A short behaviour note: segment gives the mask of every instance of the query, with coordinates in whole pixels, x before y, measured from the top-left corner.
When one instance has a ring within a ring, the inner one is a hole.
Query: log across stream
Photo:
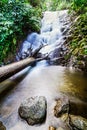
[[[30,58],[27,58],[18,62],[13,63],[2,67],[0,69],[0,82],[1,82],[7,79],[13,75],[19,72],[25,68],[29,66],[31,66],[37,62],[38,62],[45,59],[46,57],[36,59],[32,57],[28,57]]]
[[[0,119],[6,127],[6,130],[47,130],[49,129],[62,127],[65,130],[70,130],[70,129],[60,118],[56,118],[54,115],[54,111],[53,111],[55,103],[55,99],[56,99],[62,95],[66,95],[69,98],[71,106],[70,114],[77,115],[87,118],[87,77],[85,76],[80,72],[76,71],[71,67],[70,68],[59,66],[61,65],[52,65],[50,66],[48,62],[46,60],[42,60],[44,61],[37,62],[35,67],[28,66],[28,67],[13,76],[0,84],[0,88],[4,88],[4,87],[8,88],[8,90],[3,92],[3,94],[0,94]],[[47,113],[46,120],[43,124],[31,126],[27,124],[28,123],[23,120],[22,120],[18,114],[18,109],[22,101],[23,101],[28,98],[35,96],[45,96],[47,100]],[[65,21],[66,11],[61,11],[63,12],[46,12],[43,19],[41,33],[43,32],[43,35],[45,35],[44,40],[49,41],[49,43],[52,42],[49,47],[44,48],[39,51],[43,54],[54,50],[52,49],[55,48],[57,42],[59,43],[59,38],[62,37],[61,35],[60,27],[62,26],[59,20],[62,17]],[[57,28],[59,27],[59,30],[54,29],[52,30],[54,31],[55,30],[57,35],[53,38],[52,35],[54,34],[50,28],[52,28],[52,27]],[[55,37],[57,37],[56,40],[56,44],[55,41]],[[47,25],[43,24],[44,21]],[[60,44],[58,44],[57,48],[58,46],[59,48]],[[45,30],[45,26],[46,28],[48,30]],[[46,36],[47,40],[45,38]]]

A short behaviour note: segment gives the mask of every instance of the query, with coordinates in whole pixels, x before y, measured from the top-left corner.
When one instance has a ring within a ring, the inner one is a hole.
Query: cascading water
[[[41,56],[42,58],[42,56],[47,54],[47,53],[49,54],[49,58],[52,60],[53,58],[57,58],[60,57],[60,53],[62,46],[64,42],[64,36],[63,36],[61,31],[63,26],[63,22],[61,21],[60,23],[60,16],[64,18],[64,17],[67,17],[67,10],[65,11],[59,11],[62,13],[56,12],[50,12],[48,11],[44,13],[44,16],[41,23],[42,23],[41,33],[39,34],[35,33],[37,32],[32,33],[29,35],[27,37],[24,42],[23,42],[19,52],[17,56],[16,57],[17,60],[23,59],[29,56],[31,56],[34,51],[42,46],[42,48],[39,52],[39,56]],[[65,13],[65,16],[64,15]]]
[[[3,95],[0,99],[0,119],[4,124],[6,126],[7,130],[48,130],[49,126],[53,126],[57,128],[60,126],[67,130],[71,130],[70,129],[64,122],[62,122],[60,118],[56,118],[53,113],[53,108],[55,103],[55,99],[59,97],[61,93],[68,96],[73,107],[73,103],[76,110],[77,108],[77,111],[73,110],[71,111],[73,115],[74,114],[80,115],[86,117],[87,117],[87,106],[86,102],[87,98],[87,92],[86,94],[87,89],[86,84],[87,78],[85,77],[80,73],[73,70],[72,71],[65,67],[59,66],[49,66],[49,61],[48,63],[45,59],[44,61],[38,62],[34,68],[31,68],[30,66],[19,73],[15,75],[11,78],[5,81],[0,84],[0,87],[4,87],[9,86],[9,91],[8,89],[7,93],[3,93]],[[40,50],[39,54],[44,55],[48,53],[50,59],[58,57],[61,57],[61,48],[63,45],[64,41],[64,37],[62,34],[61,30],[66,30],[69,25],[68,21],[67,12],[68,11],[60,11],[58,12],[45,12],[43,17],[42,22],[41,34],[33,33],[27,37],[22,45],[22,46],[18,55],[17,54],[17,59],[24,58],[30,55],[31,55],[30,50],[34,51],[42,45],[45,46]],[[26,99],[33,96],[45,96],[47,100],[47,115],[45,123],[35,126],[30,126],[23,120],[19,117],[18,113],[18,109],[20,105],[21,102]]]

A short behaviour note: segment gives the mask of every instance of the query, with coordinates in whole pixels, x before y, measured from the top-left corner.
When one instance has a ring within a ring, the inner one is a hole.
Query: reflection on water
[[[87,84],[86,79],[87,81],[87,76],[82,74],[81,72],[71,73],[68,71],[66,71],[66,78],[65,76],[66,80],[66,83],[63,87],[63,89],[66,93],[68,88],[68,93],[70,93],[70,95],[72,90],[72,94],[72,95],[77,97],[81,99],[82,100],[87,101]],[[67,83],[70,87],[66,87]],[[70,79],[70,83],[69,81]]]
[[[87,97],[86,90],[87,92],[86,82],[87,78],[83,76],[80,72],[70,72],[67,68],[59,66],[53,66],[47,67],[41,66],[37,67],[37,65],[35,68],[30,71],[29,72],[23,80],[22,74],[23,75],[28,72],[26,70],[21,72],[8,81],[7,84],[9,83],[9,85],[13,88],[10,90],[8,90],[8,92],[4,94],[3,92],[3,97],[0,101],[0,120],[3,121],[3,122],[7,128],[7,130],[29,130],[27,129],[34,130],[48,130],[49,125],[58,126],[59,126],[62,124],[63,127],[64,125],[62,121],[61,123],[61,120],[54,117],[53,112],[53,107],[55,103],[55,98],[60,97],[61,93],[68,95],[69,98],[71,102],[71,112],[72,114],[81,115],[87,117],[87,106],[86,101]],[[21,102],[25,99],[32,96],[39,96],[37,95],[45,96],[47,99],[47,103],[48,109],[46,122],[40,126],[29,126],[26,122],[21,119],[20,118],[18,114],[18,108]],[[20,80],[16,82],[15,78],[19,78]],[[0,86],[4,85],[5,82],[3,82]],[[15,81],[15,85],[13,87],[13,85]],[[69,130],[69,128],[66,129]],[[22,77],[22,81],[21,79]]]

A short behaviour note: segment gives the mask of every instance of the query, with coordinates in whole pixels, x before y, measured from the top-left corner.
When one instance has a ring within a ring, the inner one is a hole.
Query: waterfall
[[[17,56],[16,55],[17,60],[23,59],[29,56],[31,56],[32,53],[41,46],[42,46],[42,49],[38,52],[38,56],[41,57],[42,57],[47,54],[49,55],[49,60],[50,58],[49,64],[54,64],[54,62],[50,62],[55,58],[58,59],[58,57],[61,57],[61,51],[63,46],[64,49],[63,45],[65,40],[64,41],[64,37],[63,33],[66,28],[66,26],[64,29],[63,25],[66,23],[67,19],[65,20],[66,16],[67,18],[68,16],[67,10],[63,10],[65,11],[58,11],[52,12],[48,11],[44,12],[42,21],[41,22],[42,27],[41,28],[40,34],[39,34],[35,32],[32,33],[27,36],[22,44],[22,45],[19,52]],[[59,62],[57,59],[56,64],[60,64],[60,60]],[[49,62],[43,62],[44,64],[47,63],[46,64]],[[63,21],[61,21],[61,17],[62,17]]]

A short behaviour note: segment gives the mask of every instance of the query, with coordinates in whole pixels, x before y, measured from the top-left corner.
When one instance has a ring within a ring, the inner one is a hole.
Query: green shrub
[[[24,39],[23,38],[29,30],[34,31],[39,31],[40,29],[40,24],[41,10],[38,8],[33,8],[29,3],[25,3],[25,1],[15,0],[2,0],[0,3],[0,13],[1,11],[0,16],[0,63],[4,61],[4,59],[9,53],[9,52],[14,54],[15,52],[18,41],[20,41],[20,39]]]
[[[82,13],[87,5],[87,1],[85,0],[72,0],[71,6],[73,10],[80,12],[79,11],[81,12],[82,10]]]
[[[49,10],[56,11],[56,10],[69,9],[71,5],[71,0],[50,0],[50,5]]]
[[[84,61],[85,64],[87,64],[87,12],[84,13],[79,15],[78,19],[74,24],[73,22],[72,30],[73,34],[72,32],[72,40],[70,42],[70,46],[69,44],[70,50],[71,56],[72,54],[75,58],[76,56],[77,63],[81,61]]]

